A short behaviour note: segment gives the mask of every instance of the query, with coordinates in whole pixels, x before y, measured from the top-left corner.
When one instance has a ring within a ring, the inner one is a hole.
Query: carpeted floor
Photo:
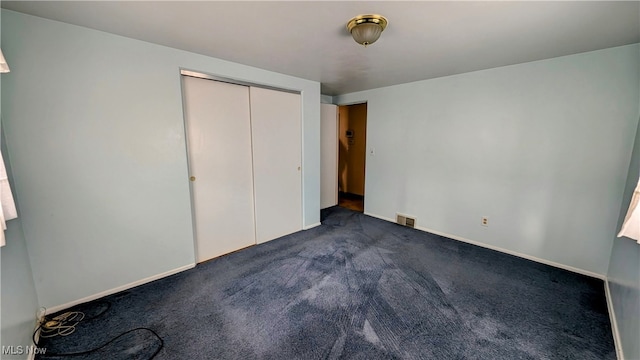
[[[154,359],[581,359],[616,359],[602,281],[497,252],[400,226],[345,209],[334,207],[323,211],[323,225],[250,248],[199,265],[194,269],[80,306],[88,318],[104,312],[101,316],[81,322],[73,335],[42,340],[48,352],[76,352],[100,346],[124,331],[140,327],[152,328],[163,340],[165,344]],[[149,359],[161,344],[150,331],[138,330],[125,335],[96,352],[74,359]]]

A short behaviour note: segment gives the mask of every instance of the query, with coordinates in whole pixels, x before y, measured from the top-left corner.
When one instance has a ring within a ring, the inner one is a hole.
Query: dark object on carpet
[[[125,331],[138,327],[152,328],[164,339],[164,346],[154,359],[578,359],[616,359],[605,298],[603,281],[387,222],[345,209],[334,207],[323,211],[323,225],[215,259],[190,270],[101,299],[111,303],[111,308],[100,318],[79,324],[74,334],[40,342],[51,352],[74,352],[98,346]],[[74,359],[148,359],[157,346],[153,339],[139,334],[134,338],[102,349],[100,353]],[[94,302],[79,306],[89,312]]]

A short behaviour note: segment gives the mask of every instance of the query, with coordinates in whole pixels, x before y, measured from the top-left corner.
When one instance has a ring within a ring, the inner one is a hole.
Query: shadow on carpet
[[[323,211],[323,225],[199,264],[196,268],[79,306],[79,310],[95,314],[106,303],[110,305],[103,315],[81,322],[73,334],[40,341],[49,353],[76,352],[97,347],[124,332],[137,327],[151,328],[164,340],[164,346],[147,331],[131,332],[96,352],[73,359],[148,359],[160,348],[154,359],[581,359],[616,359],[605,298],[603,281],[387,222],[345,209],[334,207]],[[39,356],[39,360],[60,358]]]

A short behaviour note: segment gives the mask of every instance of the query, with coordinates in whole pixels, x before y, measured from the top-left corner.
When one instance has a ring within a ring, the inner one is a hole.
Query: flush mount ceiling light
[[[365,46],[372,44],[377,41],[383,31],[386,27],[388,23],[387,19],[380,15],[373,14],[369,15],[360,15],[353,18],[347,23],[347,28],[356,42]]]

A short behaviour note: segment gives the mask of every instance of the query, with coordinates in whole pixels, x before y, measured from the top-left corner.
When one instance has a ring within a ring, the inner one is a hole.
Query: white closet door
[[[183,85],[190,168],[195,224],[197,261],[200,262],[255,244],[254,200],[253,187],[249,93],[249,87],[215,81],[183,76]]]
[[[321,104],[321,191],[321,209],[333,206],[338,204],[338,114],[336,105],[328,104]]]
[[[301,95],[272,90],[250,87],[251,105],[251,119],[253,142],[256,238],[258,244],[301,230],[302,226],[301,163]]]

